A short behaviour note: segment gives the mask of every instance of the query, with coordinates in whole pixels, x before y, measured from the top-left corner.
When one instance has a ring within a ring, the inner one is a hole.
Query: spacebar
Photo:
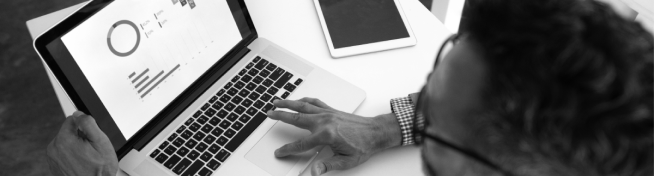
[[[225,145],[225,149],[229,150],[230,152],[234,152],[237,147],[240,146],[243,141],[267,118],[267,115],[261,112],[258,112],[251,120],[251,121],[244,126],[236,135],[232,140]]]

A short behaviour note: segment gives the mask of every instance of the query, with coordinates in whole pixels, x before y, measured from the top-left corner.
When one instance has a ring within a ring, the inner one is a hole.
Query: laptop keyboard
[[[157,161],[177,175],[188,176],[198,175],[203,176],[210,176],[267,117],[266,111],[276,109],[271,102],[276,99],[286,99],[303,80],[261,57],[257,56],[241,70],[213,96],[191,116],[173,132],[155,150],[150,153],[150,157]]]

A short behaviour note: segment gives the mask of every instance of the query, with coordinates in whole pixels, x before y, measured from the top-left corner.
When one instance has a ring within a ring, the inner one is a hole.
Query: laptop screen
[[[199,1],[189,0],[118,0],[111,3],[60,38],[87,80],[113,119],[125,138],[130,138],[142,127],[204,73],[232,48],[243,39],[226,0],[203,0]]]

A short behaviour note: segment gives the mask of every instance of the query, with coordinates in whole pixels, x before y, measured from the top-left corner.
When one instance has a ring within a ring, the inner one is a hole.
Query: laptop
[[[357,87],[264,38],[259,38],[243,0],[100,0],[90,2],[37,38],[34,43],[35,48],[75,105],[77,109],[94,116],[102,130],[109,135],[117,151],[121,172],[134,176],[167,175],[269,175],[274,176],[297,175],[303,171],[318,152],[318,148],[295,156],[284,158],[274,158],[275,149],[309,135],[308,131],[267,118],[266,111],[275,109],[271,101],[278,99],[299,99],[303,97],[311,97],[320,99],[331,106],[345,112],[353,112],[365,98],[365,92]],[[115,134],[124,140],[114,139]]]

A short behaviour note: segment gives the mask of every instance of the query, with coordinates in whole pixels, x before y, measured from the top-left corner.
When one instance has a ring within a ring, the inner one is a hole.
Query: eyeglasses
[[[426,87],[424,85],[419,94],[417,101],[416,114],[415,112],[416,118],[413,123],[414,135],[412,135],[416,137],[415,145],[422,145],[424,139],[429,139],[434,141],[444,146],[452,149],[458,152],[487,166],[488,167],[498,171],[504,175],[509,176],[513,176],[513,174],[495,164],[475,151],[466,149],[453,144],[436,135],[426,134],[425,127],[429,125],[429,117],[424,116],[428,114],[427,109],[423,108],[425,107],[427,102],[425,97]],[[458,39],[458,35],[455,34],[451,36],[442,44],[435,61],[434,69],[438,65],[442,58],[444,49],[450,49],[456,43]]]

